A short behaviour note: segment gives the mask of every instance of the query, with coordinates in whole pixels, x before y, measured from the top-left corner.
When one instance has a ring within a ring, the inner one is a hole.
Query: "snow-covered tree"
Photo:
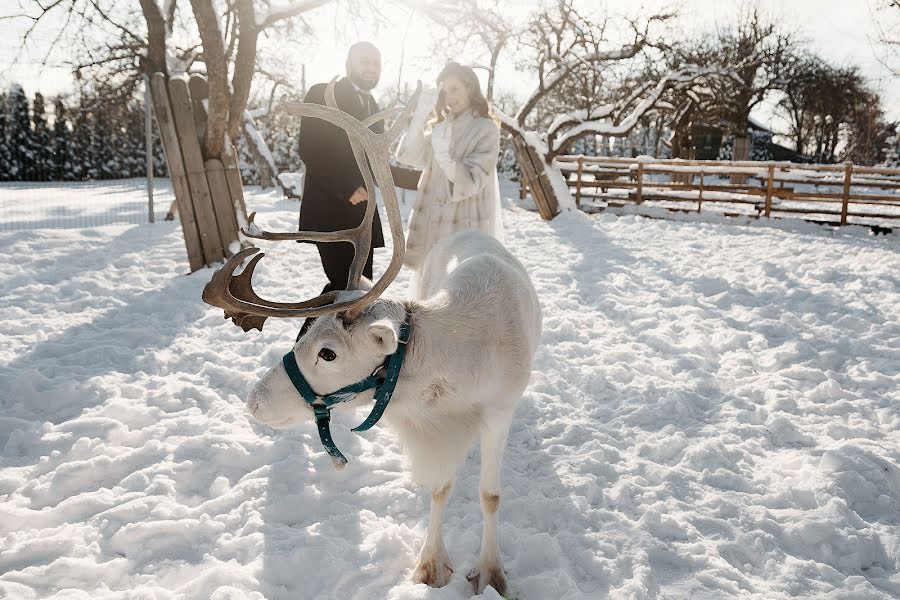
[[[900,169],[900,124],[895,124],[892,135],[888,137],[884,150],[885,154],[885,158],[881,165],[887,167]]]
[[[35,93],[32,103],[31,117],[32,121],[31,144],[34,158],[32,163],[26,170],[26,179],[33,181],[46,181],[52,178],[53,169],[52,150],[43,94]]]
[[[9,149],[7,136],[8,132],[7,97],[5,93],[0,92],[0,181],[5,181],[10,179],[11,158]]]
[[[73,167],[73,172],[77,180],[87,180],[96,178],[98,171],[95,165],[93,140],[94,136],[94,124],[93,113],[87,110],[88,103],[85,98],[81,97],[76,111],[72,120],[72,129],[71,144],[73,155],[77,159]]]
[[[54,117],[52,151],[52,179],[59,181],[71,181],[79,179],[75,173],[75,158],[72,152],[71,137],[71,132],[69,128],[68,117],[64,102],[62,97],[57,97],[54,101]]]
[[[16,181],[24,180],[28,171],[34,160],[34,154],[31,136],[32,131],[27,98],[23,89],[19,84],[12,84],[7,100],[8,127],[7,138],[7,144],[10,152],[9,169],[9,179]]]
[[[145,175],[146,170],[145,153],[146,155],[144,132],[144,111],[142,103],[133,100],[120,107],[122,125],[119,135],[120,142],[116,149],[119,156],[119,172],[118,177],[141,177]]]

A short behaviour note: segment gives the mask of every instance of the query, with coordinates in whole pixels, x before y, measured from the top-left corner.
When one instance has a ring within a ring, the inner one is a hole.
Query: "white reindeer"
[[[204,292],[204,300],[222,308],[240,325],[261,327],[264,317],[321,315],[282,362],[271,368],[248,394],[247,408],[256,419],[273,427],[287,427],[319,417],[320,435],[340,467],[342,458],[328,435],[323,397],[369,378],[390,357],[401,351],[405,322],[409,331],[404,360],[384,414],[406,451],[414,480],[432,491],[431,513],[428,531],[412,578],[437,588],[447,584],[453,571],[442,537],[444,512],[457,471],[477,435],[481,442],[480,498],[483,516],[481,553],[468,577],[479,594],[489,585],[503,595],[508,587],[501,561],[497,529],[502,455],[515,407],[530,379],[532,360],[541,336],[541,312],[536,293],[523,266],[497,240],[474,230],[460,232],[436,246],[425,261],[416,300],[372,299],[397,273],[404,249],[395,193],[387,173],[387,144],[375,146],[397,133],[393,128],[381,138],[322,106],[284,104],[291,112],[325,118],[346,128],[355,148],[362,142],[385,198],[385,204],[394,236],[394,257],[387,273],[371,290],[329,297],[334,303],[322,308],[320,299],[292,305],[261,300],[249,284],[258,257],[237,277],[230,276],[239,263],[255,249],[242,252],[217,273]],[[275,234],[254,230],[252,237],[271,239],[346,239],[358,243],[351,284],[359,289],[359,272],[368,252],[364,236],[369,227],[365,220],[357,230],[340,234]],[[379,397],[370,390],[330,398],[349,408],[364,405]],[[294,363],[303,381],[299,386],[288,371]]]

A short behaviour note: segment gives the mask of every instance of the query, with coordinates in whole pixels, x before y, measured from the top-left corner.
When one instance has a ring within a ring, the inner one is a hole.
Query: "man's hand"
[[[368,197],[367,190],[363,187],[358,187],[353,193],[349,199],[349,201],[352,205],[356,205],[362,202],[367,201]]]

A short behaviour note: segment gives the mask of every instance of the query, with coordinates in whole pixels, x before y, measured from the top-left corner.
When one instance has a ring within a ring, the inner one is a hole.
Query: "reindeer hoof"
[[[423,583],[431,587],[439,588],[444,586],[448,583],[453,570],[449,562],[431,559],[419,562],[414,572],[413,579],[414,583]]]
[[[467,580],[471,582],[477,594],[482,594],[487,587],[491,586],[501,595],[505,597],[508,591],[508,583],[501,564],[488,567],[483,567],[475,566],[471,572],[467,575]]]

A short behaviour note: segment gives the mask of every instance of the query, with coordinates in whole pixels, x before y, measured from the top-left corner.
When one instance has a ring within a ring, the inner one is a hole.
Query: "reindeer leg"
[[[489,584],[501,595],[506,594],[508,586],[505,574],[501,563],[498,534],[498,513],[500,498],[500,470],[503,451],[506,443],[511,417],[502,422],[488,427],[482,432],[481,443],[481,459],[480,498],[483,516],[482,544],[479,558],[475,566],[467,577],[472,583],[477,593],[481,594]]]
[[[431,511],[428,530],[413,577],[414,583],[424,583],[432,587],[443,587],[448,583],[453,570],[443,540],[443,531],[444,511],[449,498],[453,481],[449,481],[432,491]]]

